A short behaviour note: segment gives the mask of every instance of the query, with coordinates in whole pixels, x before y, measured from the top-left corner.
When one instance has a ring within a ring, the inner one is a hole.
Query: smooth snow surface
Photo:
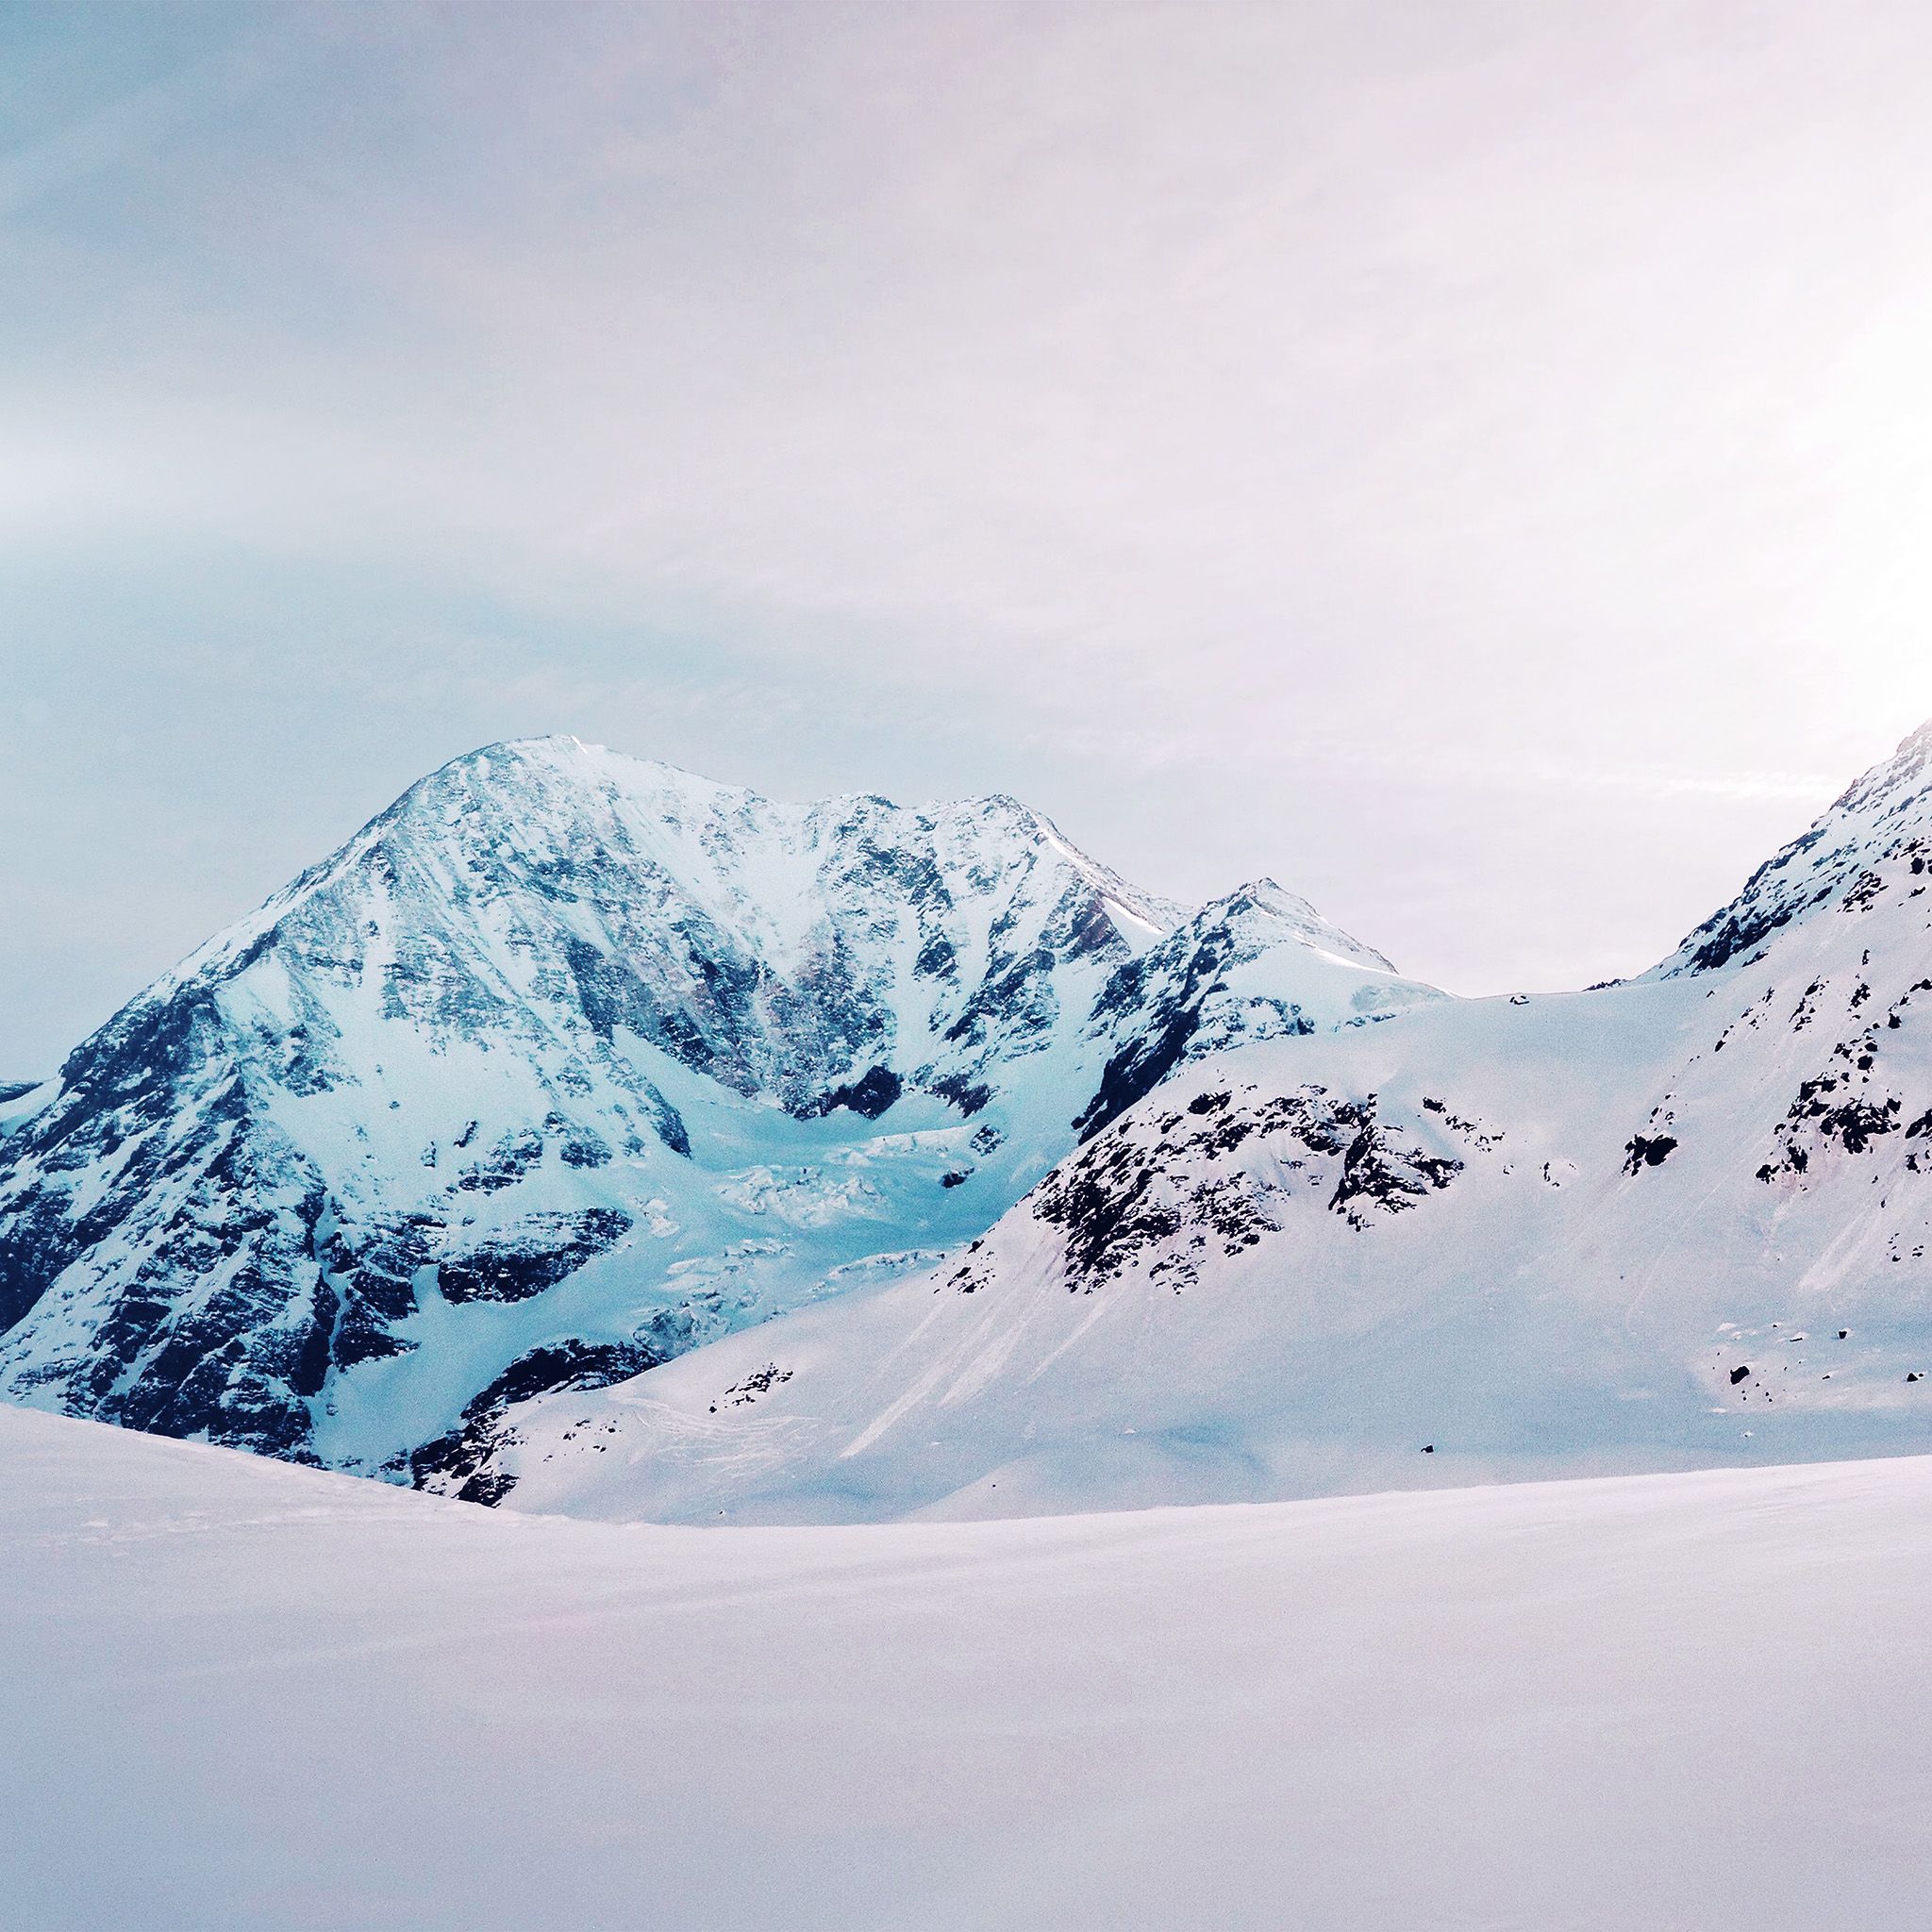
[[[1932,1868],[1932,1679],[1923,1661],[1932,1594],[1932,1460],[1912,1459],[1085,1518],[856,1528],[694,1530],[509,1515],[58,1417],[0,1409],[4,1922],[20,1932],[341,1928],[1083,1928],[1709,1932],[1922,1926]]]

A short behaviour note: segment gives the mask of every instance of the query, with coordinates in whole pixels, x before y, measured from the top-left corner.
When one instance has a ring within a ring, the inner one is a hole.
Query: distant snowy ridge
[[[730,1330],[915,1268],[973,1240],[1066,1154],[1191,1060],[1247,1040],[1306,1038],[1440,998],[1266,882],[1191,913],[1139,891],[1074,849],[1046,820],[1004,796],[909,810],[868,795],[795,807],[560,738],[486,747],[428,776],[341,847],[154,984],[0,1119],[0,1391],[43,1407],[491,1497],[507,1479],[479,1473],[517,1403],[625,1377]]]

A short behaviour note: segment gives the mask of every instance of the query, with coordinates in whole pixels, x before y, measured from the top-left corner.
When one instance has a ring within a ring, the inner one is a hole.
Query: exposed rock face
[[[1065,1281],[1070,1292],[1090,1294],[1130,1269],[1180,1293],[1217,1255],[1230,1258],[1284,1230],[1291,1200],[1311,1193],[1356,1230],[1365,1232],[1375,1217],[1401,1213],[1434,1190],[1446,1188],[1464,1164],[1456,1155],[1418,1148],[1380,1120],[1374,1096],[1359,1101],[1334,1097],[1317,1084],[1292,1092],[1267,1093],[1249,1082],[1235,1089],[1209,1086],[1179,1108],[1155,1107],[1138,1110],[1064,1161],[1032,1192],[1021,1211],[1058,1233],[1063,1246]],[[967,1262],[949,1280],[956,1291],[972,1294],[991,1278],[991,1258]]]
[[[1043,819],[1004,797],[909,811],[868,796],[794,807],[558,739],[489,747],[427,777],[341,849],[146,991],[70,1056],[54,1083],[1,1094],[0,1389],[13,1398],[290,1457],[464,1489],[514,1402],[622,1374],[862,1278],[868,1257],[945,1250],[985,1228],[1092,1125],[1210,1043],[1345,1024],[1429,995],[1285,895],[1261,888],[1189,917],[1076,853]]]

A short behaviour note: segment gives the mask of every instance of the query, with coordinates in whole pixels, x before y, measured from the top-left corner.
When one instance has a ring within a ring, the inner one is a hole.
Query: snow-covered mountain
[[[546,1391],[605,1385],[770,1316],[924,1272],[976,1238],[1087,1135],[1100,1134],[1185,1067],[1248,1041],[1307,1041],[1440,999],[1265,881],[1191,913],[1135,891],[1009,798],[905,810],[873,796],[796,807],[556,738],[488,747],[432,774],[337,852],[155,984],[69,1057],[57,1077],[0,1104],[0,1391],[34,1405],[490,1497],[508,1479],[475,1470],[507,1438],[506,1410]]]
[[[993,1514],[1926,1449],[1932,1439],[1932,726],[1858,784],[1653,974],[1568,997],[1416,1003],[1383,1025],[1284,1041],[1234,1038],[1117,1114],[968,1249],[931,1273],[793,1313],[594,1396],[557,1395],[522,1412],[494,1466],[528,1507],[691,1520]]]
[[[1932,728],[1928,726],[1641,980],[1561,997],[1462,1002],[1424,988],[1266,882],[1190,913],[1135,891],[1009,799],[903,810],[874,797],[786,806],[562,739],[490,747],[428,777],[344,847],[132,1003],[43,1085],[0,1101],[0,1387],[14,1399],[541,1509],[693,1520],[997,1513],[1932,1448]]]

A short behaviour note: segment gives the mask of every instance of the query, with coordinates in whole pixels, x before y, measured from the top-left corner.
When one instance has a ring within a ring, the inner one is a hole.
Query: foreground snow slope
[[[708,1532],[530,1519],[29,1411],[0,1411],[0,1859],[8,1924],[25,1932],[279,1932],[279,1928],[773,1928],[773,1932],[1204,1927],[1375,1932],[1465,1925],[1535,1932],[1874,1932],[1922,1925],[1932,1870],[1932,1682],[1922,1658],[1932,1597],[1932,1462],[1916,1459],[1024,1523]]]

